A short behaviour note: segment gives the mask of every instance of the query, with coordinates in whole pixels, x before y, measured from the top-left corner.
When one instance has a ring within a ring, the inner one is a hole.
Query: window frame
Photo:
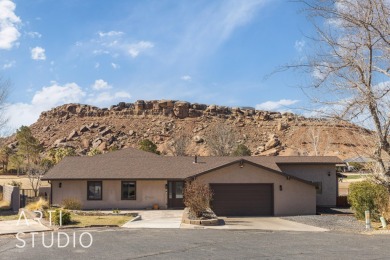
[[[133,180],[122,180],[121,183],[121,200],[136,200],[137,198],[137,182]],[[123,184],[126,182],[130,182],[134,183],[134,198],[125,198],[123,195]]]
[[[87,181],[87,200],[96,201],[103,200],[103,181]],[[100,198],[90,198],[89,195],[89,190],[90,184],[92,184],[93,183],[100,183],[101,191],[101,193]]]

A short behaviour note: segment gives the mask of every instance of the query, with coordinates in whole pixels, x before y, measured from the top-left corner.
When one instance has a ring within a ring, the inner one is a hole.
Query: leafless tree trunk
[[[6,100],[8,96],[9,90],[11,84],[9,80],[6,80],[0,76],[0,135],[5,136],[8,134],[8,131],[4,131],[7,123],[8,121],[8,119],[5,114],[6,110]]]
[[[212,155],[217,156],[228,156],[230,155],[232,151],[237,145],[236,141],[237,141],[236,135],[234,131],[230,126],[223,124],[219,124],[210,129],[210,131],[206,137],[207,144],[210,150]]]
[[[307,132],[307,136],[308,140],[311,144],[313,156],[325,156],[330,148],[331,143],[331,139],[329,135],[324,128],[325,127],[331,122],[326,122],[325,126],[322,125],[318,126],[314,125],[310,126]]]
[[[175,137],[174,139],[171,143],[171,145],[173,149],[170,149],[175,156],[187,156],[187,149],[190,142],[190,137],[187,135],[183,133],[182,133]]]
[[[32,167],[29,167],[27,173],[31,188],[33,189],[35,197],[39,196],[38,195],[39,189],[41,185],[41,180],[42,178],[47,172],[50,168],[50,165],[46,164],[47,163],[44,163],[40,164],[35,164],[30,166]]]
[[[390,2],[383,0],[303,0],[296,1],[304,4],[306,13],[316,29],[316,36],[308,39],[313,41],[312,50],[308,50],[308,55],[297,64],[283,66],[280,70],[291,69],[298,69],[311,75],[314,80],[311,85],[311,89],[305,91],[317,105],[315,110],[320,114],[356,123],[374,130],[376,151],[370,155],[378,164],[380,175],[385,182],[390,183],[390,170],[383,158],[384,153],[390,156],[389,132],[390,128],[390,58]]]

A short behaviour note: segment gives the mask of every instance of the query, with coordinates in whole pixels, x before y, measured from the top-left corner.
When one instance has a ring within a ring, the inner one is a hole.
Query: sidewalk
[[[124,224],[122,227],[127,228],[179,228],[182,220],[183,210],[141,210],[136,212],[141,216],[141,219],[132,222],[130,221]]]
[[[0,235],[11,234],[16,234],[20,232],[29,233],[29,232],[33,232],[50,231],[51,229],[43,225],[42,225],[36,221],[29,219],[28,222],[29,225],[26,225],[26,221],[22,218],[18,226],[18,220],[0,221]]]

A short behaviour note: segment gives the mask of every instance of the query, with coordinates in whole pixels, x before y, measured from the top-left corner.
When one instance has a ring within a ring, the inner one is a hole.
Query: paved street
[[[324,232],[281,232],[222,230],[194,230],[172,229],[116,229],[74,230],[65,231],[71,236],[70,241],[73,241],[72,234],[76,231],[76,242],[82,232],[89,231],[93,237],[93,245],[89,249],[82,248],[77,241],[74,249],[72,244],[65,248],[58,248],[56,238],[53,248],[43,248],[42,243],[42,234],[37,235],[33,249],[31,235],[27,235],[22,239],[26,241],[26,247],[22,249],[17,248],[16,244],[20,245],[23,243],[12,237],[0,237],[0,259],[85,259],[89,258],[104,259],[135,259],[139,258],[152,259],[286,259],[367,259],[388,259],[390,252],[388,235],[362,235],[346,233]],[[45,238],[46,245],[50,244],[50,233],[46,233]],[[83,236],[84,246],[89,243],[88,236]],[[55,238],[58,233],[54,233]]]

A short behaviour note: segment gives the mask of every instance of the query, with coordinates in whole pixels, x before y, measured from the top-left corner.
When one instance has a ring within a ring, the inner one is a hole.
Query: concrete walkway
[[[329,231],[329,230],[300,223],[296,222],[290,221],[276,217],[223,217],[221,218],[225,223],[225,225],[215,226],[200,226],[184,224],[181,225],[182,228],[186,228],[199,229],[197,228],[206,229],[219,229],[242,230],[257,230],[280,231],[290,231],[313,232],[320,232]]]
[[[183,210],[141,210],[136,212],[141,216],[142,219],[131,222],[130,221],[124,224],[122,227],[127,228],[180,228],[181,220],[182,220]]]
[[[0,235],[11,234],[16,234],[20,232],[28,233],[31,232],[50,231],[51,229],[47,227],[42,225],[36,221],[29,219],[28,222],[29,225],[26,225],[26,221],[22,218],[18,226],[18,220],[0,221]]]

